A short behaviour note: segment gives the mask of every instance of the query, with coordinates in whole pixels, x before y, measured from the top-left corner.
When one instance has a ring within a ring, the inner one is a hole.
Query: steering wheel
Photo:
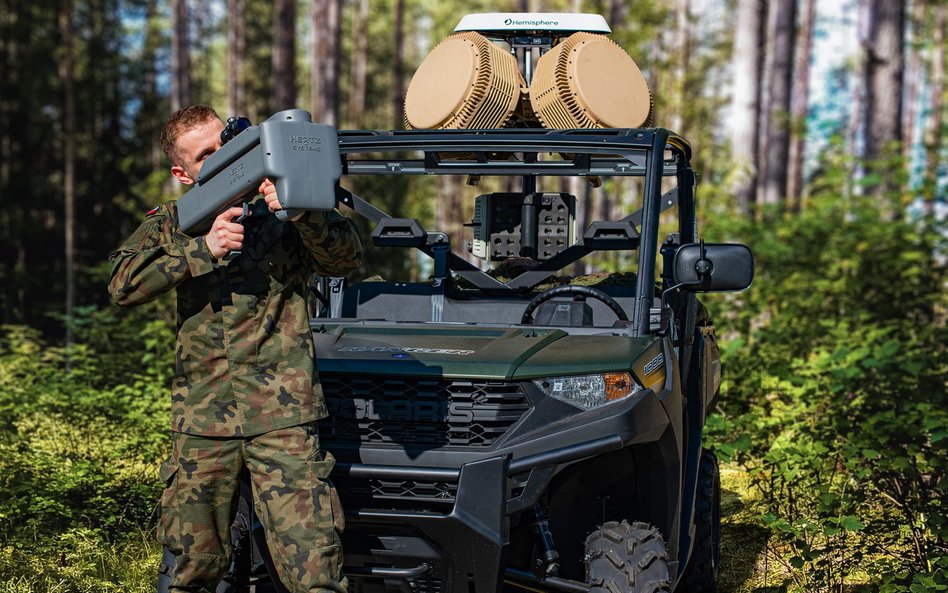
[[[610,308],[616,315],[620,321],[628,321],[628,317],[620,305],[610,296],[601,290],[586,286],[567,286],[552,287],[536,296],[527,306],[521,319],[521,324],[533,324],[533,312],[542,304],[560,295],[574,295],[575,300],[584,301],[589,297],[599,300]]]

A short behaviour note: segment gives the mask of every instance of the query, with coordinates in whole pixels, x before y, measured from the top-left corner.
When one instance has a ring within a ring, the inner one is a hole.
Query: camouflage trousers
[[[343,559],[340,535],[344,528],[344,517],[338,496],[328,477],[335,462],[331,454],[320,450],[316,424],[280,429],[248,438],[209,438],[173,432],[173,455],[161,469],[166,482],[159,525],[159,540],[171,550],[176,560],[171,576],[170,592],[213,592],[228,568],[232,551],[230,528],[236,512],[241,468],[246,466],[250,473],[255,511],[265,530],[268,547],[281,581],[292,592],[346,592],[347,582],[341,571]]]

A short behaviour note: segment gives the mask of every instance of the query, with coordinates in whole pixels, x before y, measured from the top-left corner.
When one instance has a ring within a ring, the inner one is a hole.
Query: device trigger
[[[242,202],[242,212],[239,216],[234,219],[234,222],[241,222],[252,215],[252,211],[249,205],[249,202]]]

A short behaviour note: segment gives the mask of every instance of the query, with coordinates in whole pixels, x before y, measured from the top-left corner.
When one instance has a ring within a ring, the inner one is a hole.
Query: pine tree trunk
[[[763,154],[765,160],[759,187],[758,203],[769,206],[782,204],[786,196],[788,175],[787,164],[789,155],[791,91],[796,23],[796,0],[774,0],[770,7],[767,77],[769,81],[765,134],[766,138]]]
[[[142,109],[143,119],[146,123],[146,129],[151,133],[149,137],[149,161],[152,169],[158,169],[161,165],[161,154],[158,136],[159,126],[157,122],[163,121],[163,114],[159,115],[159,97],[157,85],[157,71],[156,56],[159,48],[163,43],[161,34],[156,23],[157,19],[157,0],[148,0],[146,11],[147,19],[143,56],[144,78],[144,92]]]
[[[592,192],[588,190],[588,185],[583,178],[575,176],[559,177],[558,184],[558,192],[570,194],[575,197],[576,210],[574,216],[574,223],[575,235],[573,239],[573,243],[581,239],[584,232],[592,222]],[[587,273],[589,258],[582,258],[570,265],[570,273],[574,275],[582,275]],[[505,187],[504,191],[520,191],[519,187],[515,185]],[[622,178],[614,177],[614,182]]]
[[[314,121],[323,122],[323,116],[321,90],[324,83],[322,79],[323,73],[323,66],[321,62],[324,42],[324,8],[325,0],[312,0],[310,7],[309,22],[312,38],[309,48],[310,84],[309,93],[309,107]]]
[[[12,113],[5,101],[0,101],[0,191],[8,189],[10,184],[12,155],[11,126]],[[12,35],[0,35],[0,93],[7,94],[13,85],[12,66],[10,56],[15,49],[15,42]],[[15,290],[12,281],[4,281],[0,287],[0,301],[4,306],[0,307],[0,324],[12,323],[12,312],[19,304],[14,298]],[[22,252],[22,241],[13,241],[15,247],[7,252],[7,257],[0,257],[0,277],[12,280],[13,274],[14,251]],[[15,237],[13,220],[15,215],[7,209],[0,209],[0,236]],[[15,10],[0,10],[0,29],[11,30],[16,21]]]
[[[916,130],[915,123],[918,116],[919,91],[922,75],[921,44],[923,40],[922,32],[924,27],[926,8],[926,0],[915,0],[907,31],[907,49],[905,81],[907,87],[903,115],[902,157],[906,163],[910,163],[912,150],[915,139]]]
[[[900,0],[870,0],[869,30],[866,60],[866,112],[868,121],[865,130],[865,154],[868,166],[882,177],[867,188],[867,193],[880,197],[899,190],[901,169],[896,158],[902,151],[896,150],[902,139],[902,100],[904,57],[903,49],[905,17],[905,3]]]
[[[856,195],[861,193],[861,180],[863,176],[862,160],[865,156],[865,148],[863,140],[867,120],[866,101],[867,92],[866,83],[866,57],[868,53],[869,18],[870,0],[857,0],[857,13],[856,22],[857,36],[860,46],[860,51],[853,68],[853,84],[848,135],[849,152],[855,157],[853,166],[849,178],[848,194]]]
[[[765,13],[764,4],[759,0],[738,0],[733,53],[733,91],[730,127],[731,155],[736,171],[733,189],[741,213],[746,216],[753,216],[758,172],[757,159],[758,148],[763,45],[765,40],[761,34]]]
[[[608,18],[609,26],[614,32],[624,25],[626,10],[625,3],[621,0],[609,0]]]
[[[188,5],[187,0],[173,0],[173,8],[172,79],[171,102],[172,112],[192,104],[192,88],[188,12]]]
[[[943,143],[942,139],[946,118],[944,97],[945,91],[945,53],[946,23],[948,23],[948,7],[943,3],[933,7],[934,17],[933,45],[930,79],[930,98],[924,143],[926,156],[925,175],[925,195],[927,203],[933,203],[938,195],[937,188]]]
[[[340,97],[339,84],[341,68],[342,40],[342,32],[341,19],[343,0],[331,0],[330,5],[329,19],[331,26],[332,71],[330,77],[332,81],[330,88],[329,101],[333,107],[332,114],[332,124],[338,127],[340,116]]]
[[[668,121],[669,127],[675,132],[684,133],[685,119],[685,106],[687,102],[686,78],[689,70],[690,42],[690,0],[677,0],[675,9],[676,19],[675,32],[673,37],[671,55],[674,65],[673,81],[675,86],[674,93],[674,107]]]
[[[232,115],[245,115],[255,122],[259,122],[273,114],[274,110],[272,103],[273,57],[273,45],[272,34],[275,17],[270,0],[241,0],[244,6],[243,27],[245,41],[244,68],[246,74],[243,78],[244,94],[244,109]]]
[[[653,43],[649,44],[646,61],[654,66],[647,69],[647,83],[653,98],[652,118],[656,125],[662,127],[668,127],[665,121],[665,106],[667,102],[663,100],[659,100],[662,96],[660,87],[664,82],[664,69],[662,65],[667,63],[666,54],[666,37],[665,33],[659,33]]]
[[[63,150],[63,181],[64,197],[65,257],[66,292],[65,297],[65,344],[70,347],[73,339],[72,326],[75,302],[75,240],[74,236],[75,218],[75,155],[76,125],[74,79],[74,46],[73,7],[72,0],[64,0],[59,17],[59,27],[63,45],[63,56],[60,65],[60,76],[63,92],[63,128],[62,132]]]
[[[295,31],[296,21],[295,0],[276,0],[274,9],[275,15],[273,40],[274,107],[277,111],[296,107],[297,94],[295,53],[296,37]]]
[[[613,211],[621,207],[622,197],[626,187],[625,179],[618,176],[612,179],[613,194],[614,198],[613,200],[607,192],[604,185],[601,190],[602,199],[601,206],[601,220],[613,220],[612,215]],[[624,3],[620,0],[610,0],[608,4],[608,23],[613,32],[625,27],[625,18],[626,12]],[[591,196],[593,192],[586,191]]]
[[[404,129],[404,102],[406,93],[404,63],[405,56],[404,29],[405,0],[396,0],[394,43],[395,49],[393,74],[394,78],[393,97],[393,129]]]
[[[788,207],[795,212],[802,210],[802,199],[804,191],[804,165],[807,110],[810,81],[810,64],[815,16],[815,0],[805,0],[804,15],[798,42],[800,49],[797,53],[795,81],[792,92],[791,113],[791,138],[788,168],[788,186],[787,191]]]
[[[246,96],[245,75],[246,34],[244,24],[244,0],[227,0],[228,26],[227,32],[228,56],[227,89],[227,106],[229,115],[241,115],[247,113]]]
[[[473,257],[465,248],[461,248],[462,243],[466,240],[463,222],[465,218],[464,209],[464,203],[465,177],[456,175],[438,175],[438,199],[435,208],[436,223],[437,227],[433,230],[444,232],[451,238],[453,250],[469,261],[474,261]]]
[[[338,112],[337,107],[338,95],[339,47],[339,20],[340,0],[313,0],[311,15],[312,30],[315,36],[313,45],[314,55],[312,62],[310,103],[315,121],[338,126]]]
[[[366,88],[368,41],[368,14],[369,4],[368,0],[356,0],[356,10],[352,28],[355,39],[355,45],[351,58],[351,84],[349,100],[349,118],[351,126],[356,129],[361,129],[365,127],[364,120]]]

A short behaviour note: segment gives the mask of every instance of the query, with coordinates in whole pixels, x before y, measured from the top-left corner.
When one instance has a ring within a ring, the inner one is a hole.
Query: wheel
[[[586,563],[586,579],[592,593],[658,593],[670,591],[669,574],[666,548],[663,538],[656,528],[645,523],[637,522],[630,524],[624,520],[620,522],[607,522],[587,537],[585,553]]]
[[[601,290],[586,286],[560,286],[544,291],[532,299],[525,309],[520,324],[533,324],[533,313],[541,304],[558,296],[570,294],[581,300],[591,297],[604,303],[615,313],[620,321],[628,321],[628,317],[620,305],[610,296]]]
[[[704,450],[700,461],[695,506],[695,537],[690,558],[682,579],[686,591],[697,593],[715,593],[717,588],[720,554],[720,478],[716,456],[710,450]]]

